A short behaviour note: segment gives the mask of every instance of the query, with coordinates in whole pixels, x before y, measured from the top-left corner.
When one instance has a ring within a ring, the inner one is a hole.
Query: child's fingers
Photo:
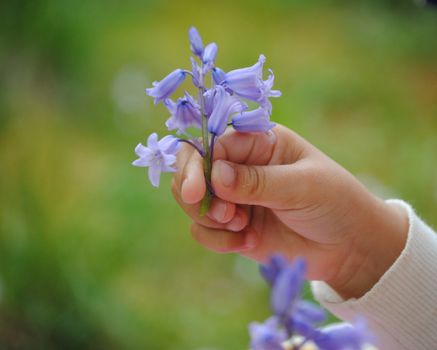
[[[215,197],[212,201],[211,206],[207,214],[210,218],[220,223],[227,223],[231,221],[234,217],[236,210],[236,204],[224,201],[219,198]]]
[[[217,141],[214,154],[214,159],[226,159],[236,163],[259,164],[267,164],[272,156],[276,141],[275,133],[272,131],[268,133],[239,133],[229,128]]]
[[[232,232],[216,229],[209,228],[198,224],[199,223],[193,223],[191,229],[193,237],[197,242],[206,248],[215,252],[222,253],[241,252],[248,251],[255,248],[260,241],[258,233],[248,226],[244,231],[236,232]]]
[[[224,200],[240,204],[258,205],[275,209],[288,209],[292,207],[294,203],[302,197],[302,191],[306,190],[307,171],[301,166],[300,162],[288,165],[276,165],[268,166],[244,165],[222,161],[215,161],[212,172],[212,182],[217,195]]]
[[[184,211],[192,220],[201,224],[208,227],[215,228],[224,228],[225,224],[216,221],[206,215],[201,217],[200,218],[199,213],[200,203],[192,204],[187,204],[183,201],[180,193],[179,188],[174,180],[172,184],[172,189],[173,195],[175,199],[179,205]]]
[[[177,187],[183,201],[188,204],[192,204],[200,202],[204,195],[206,190],[206,187],[203,172],[202,158],[197,151],[191,150],[191,153],[188,157],[185,151],[181,158],[181,167],[176,177],[175,175]],[[187,145],[183,145],[186,147],[191,147]],[[178,164],[179,162],[179,154],[178,156]]]
[[[238,232],[242,230],[249,224],[250,218],[249,211],[248,207],[240,206],[236,206],[235,214],[234,215],[230,221],[225,226],[227,230],[235,232]]]
[[[199,214],[200,203],[192,204],[186,204],[182,199],[174,179],[173,181],[172,186],[172,192],[177,202],[187,215],[194,221],[202,225],[213,228],[226,229],[233,231],[239,231],[248,225],[249,217],[247,210],[245,208],[241,207],[236,208],[235,204],[224,201],[218,198],[213,198],[213,209],[217,210],[217,206],[225,206],[225,212],[220,221],[214,218],[212,213],[208,212],[208,215],[200,217]],[[214,204],[214,202],[218,203],[220,204]]]
[[[214,160],[222,159],[241,164],[254,165],[289,164],[298,160],[306,150],[308,151],[312,148],[304,139],[290,130],[280,125],[278,125],[266,133],[240,133],[229,128],[217,141],[214,156]]]

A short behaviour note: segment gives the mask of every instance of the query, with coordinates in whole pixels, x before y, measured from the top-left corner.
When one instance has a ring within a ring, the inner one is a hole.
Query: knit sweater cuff
[[[352,321],[359,315],[364,316],[377,338],[377,344],[382,350],[401,349],[409,349],[422,350],[435,348],[437,341],[437,335],[435,323],[437,316],[437,236],[434,231],[421,220],[414,212],[410,205],[400,200],[388,200],[387,202],[405,209],[409,218],[409,228],[406,246],[398,258],[375,285],[363,296],[357,299],[344,300],[331,288],[326,283],[319,281],[313,281],[311,285],[315,298],[326,308],[338,317],[346,321]]]

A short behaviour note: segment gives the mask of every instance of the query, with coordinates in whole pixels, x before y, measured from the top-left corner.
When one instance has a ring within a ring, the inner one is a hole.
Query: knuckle
[[[249,195],[253,198],[256,199],[261,197],[265,190],[265,173],[262,167],[258,167],[248,166],[241,177],[241,181],[240,185],[244,192]]]

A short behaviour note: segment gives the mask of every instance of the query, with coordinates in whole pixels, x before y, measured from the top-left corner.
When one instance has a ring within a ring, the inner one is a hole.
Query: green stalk
[[[212,199],[212,193],[210,188],[212,167],[210,156],[211,157],[209,142],[209,136],[207,126],[207,120],[206,116],[202,116],[202,129],[203,147],[205,151],[205,154],[203,158],[203,168],[205,177],[206,185],[206,191],[201,203],[199,211],[199,216],[204,216],[208,211],[211,205]]]
[[[202,62],[201,84],[202,86],[199,90],[199,97],[201,106],[202,126],[202,139],[204,152],[203,161],[203,167],[206,184],[206,189],[205,194],[201,202],[199,213],[200,216],[204,216],[208,211],[211,205],[213,195],[210,187],[211,181],[212,164],[210,148],[209,141],[209,135],[207,121],[207,117],[204,111],[204,87],[203,64]]]

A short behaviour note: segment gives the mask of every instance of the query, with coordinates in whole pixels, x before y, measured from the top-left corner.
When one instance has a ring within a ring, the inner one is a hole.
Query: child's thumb
[[[288,209],[292,203],[295,196],[295,190],[297,186],[295,181],[298,180],[297,172],[293,165],[277,165],[257,166],[238,164],[222,160],[214,161],[212,172],[212,185],[216,195],[224,200],[240,204],[259,205],[275,209]]]

